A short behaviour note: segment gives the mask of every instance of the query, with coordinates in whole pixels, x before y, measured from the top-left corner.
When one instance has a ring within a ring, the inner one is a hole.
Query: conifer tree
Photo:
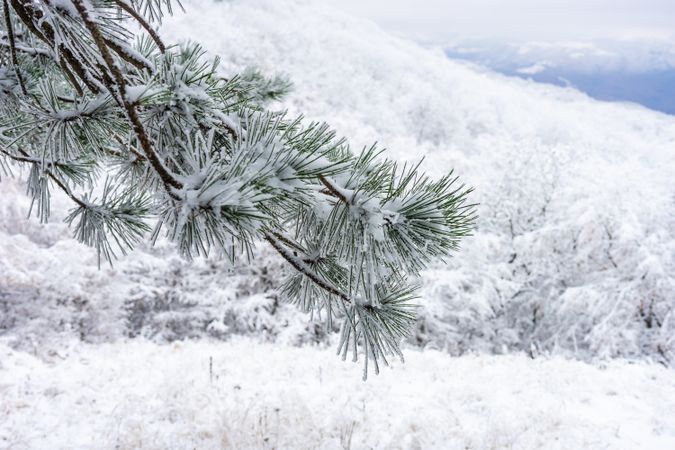
[[[147,236],[154,242],[162,233],[174,242],[184,257],[217,255],[233,259],[251,257],[254,244],[265,240],[289,264],[282,293],[306,311],[321,314],[329,326],[336,319],[342,321],[338,354],[363,355],[365,377],[369,362],[377,372],[390,355],[402,356],[398,345],[414,323],[415,277],[434,259],[448,257],[471,228],[475,210],[466,202],[469,191],[451,174],[435,181],[421,173],[419,165],[399,164],[384,157],[376,145],[356,153],[325,124],[308,122],[265,109],[266,101],[280,98],[291,86],[282,78],[269,79],[253,69],[227,80],[218,73],[218,60],[207,56],[199,44],[168,45],[155,30],[164,15],[172,12],[172,0],[2,0],[3,17],[0,40],[0,173],[9,174],[19,166],[28,168],[27,191],[32,200],[31,212],[45,222],[49,217],[51,189],[62,189],[74,203],[67,220],[79,241],[94,248],[100,259],[111,263]]]

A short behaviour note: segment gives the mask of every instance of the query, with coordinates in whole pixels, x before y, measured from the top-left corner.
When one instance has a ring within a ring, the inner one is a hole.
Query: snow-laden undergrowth
[[[235,339],[226,343],[190,342],[161,346],[144,341],[97,345],[72,343],[42,360],[0,344],[0,447],[19,450],[31,448],[66,449],[190,449],[251,448],[336,449],[395,448],[418,449],[583,449],[667,449],[675,447],[675,385],[671,371],[656,365],[636,365],[616,361],[603,368],[558,358],[532,360],[522,355],[450,358],[436,351],[409,351],[407,363],[383,372],[377,379],[364,383],[353,374],[354,365],[340,363],[331,352],[309,347],[300,349],[277,344],[262,344],[246,339]]]
[[[162,32],[168,41],[200,40],[212,54],[221,55],[227,76],[253,64],[269,74],[286,73],[296,88],[280,107],[332,124],[357,147],[379,141],[401,161],[426,157],[424,167],[437,177],[453,168],[477,190],[473,199],[481,204],[478,230],[449,265],[425,272],[421,317],[412,342],[449,350],[455,354],[473,350],[492,352],[523,350],[533,353],[555,351],[583,358],[622,356],[671,361],[675,347],[675,204],[675,118],[634,106],[596,102],[577,92],[504,77],[447,59],[445,55],[387,35],[372,25],[326,9],[319,1],[232,0],[215,3],[185,0],[186,11],[165,22]],[[65,331],[92,342],[141,335],[160,341],[208,335],[219,337],[237,333],[262,333],[291,343],[322,339],[322,331],[291,306],[279,303],[273,293],[279,264],[266,251],[255,265],[229,268],[223,262],[182,262],[168,246],[138,251],[111,268],[97,269],[93,253],[70,239],[68,230],[60,223],[42,225],[24,220],[29,204],[17,184],[4,178],[0,186],[0,332],[14,337],[13,346],[41,349],[45,342],[58,343],[51,335]]]
[[[233,266],[225,261],[185,260],[178,256],[174,248],[162,240],[157,246],[136,251],[119,261],[112,268],[104,264],[99,270],[96,252],[77,243],[66,226],[58,221],[70,207],[69,200],[57,192],[54,199],[55,218],[51,224],[40,224],[25,217],[31,202],[23,193],[21,184],[14,180],[2,180],[0,203],[0,335],[8,335],[16,348],[44,354],[60,346],[62,340],[75,336],[86,342],[99,343],[126,337],[142,336],[160,342],[207,336],[223,338],[233,334],[253,334],[295,344],[321,339],[326,333],[317,323],[307,320],[295,306],[280,301],[274,292],[281,264],[271,251],[260,251],[255,265],[241,264]]]

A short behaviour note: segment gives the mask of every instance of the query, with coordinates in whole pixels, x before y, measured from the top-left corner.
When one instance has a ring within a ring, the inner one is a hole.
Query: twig
[[[128,148],[129,150],[137,159],[142,161],[147,159],[143,156],[143,155],[130,144],[129,143]],[[116,134],[114,134],[113,137],[120,145],[125,147],[128,145]]]
[[[272,235],[278,240],[282,242],[288,246],[297,250],[304,253],[305,251],[304,249],[290,239],[286,237],[280,233],[276,232],[272,232]]]
[[[7,0],[3,0],[3,6],[5,23],[7,30],[7,35],[9,43],[10,52],[12,64],[23,94],[23,95],[27,95],[27,90],[22,76],[19,68],[16,53],[16,48],[15,37],[11,21],[8,2]]]
[[[306,253],[305,249],[304,249],[299,245],[292,240],[293,239],[288,238],[280,233],[276,232],[270,233],[281,242],[294,249],[302,253]],[[302,262],[309,265],[316,264],[324,259],[320,257],[312,258],[305,257],[307,258],[302,258]]]
[[[159,36],[156,32],[151,26],[132,6],[128,4],[123,0],[114,0],[115,4],[116,4],[130,15],[147,31],[150,36],[154,41],[162,54],[165,54],[166,48]]]
[[[111,49],[121,58],[138,69],[141,70],[145,69],[151,71],[152,71],[152,67],[144,60],[138,58],[126,51],[123,45],[120,44],[111,39],[104,39],[107,46]]]
[[[329,293],[334,295],[340,298],[347,303],[352,303],[351,298],[346,293],[331,285],[310,270],[306,266],[304,262],[300,260],[283,247],[280,241],[271,233],[265,231],[264,237],[271,245],[292,267],[315,283],[318,286]]]
[[[145,155],[161,179],[168,191],[171,192],[170,188],[181,189],[184,185],[176,179],[166,168],[154,150],[150,140],[138,115],[135,105],[128,101],[126,94],[127,85],[124,77],[118,66],[115,63],[108,47],[95,21],[90,17],[89,12],[81,0],[73,0],[72,2],[82,19],[85,26],[91,34],[95,43],[99,50],[108,69],[112,73],[120,98],[120,100]],[[108,88],[115,97],[115,91],[113,86],[108,82]]]
[[[319,179],[326,188],[327,192],[321,191],[327,193],[332,196],[337,198],[344,203],[348,205],[350,204],[350,201],[330,182],[327,178],[322,175],[319,175]]]

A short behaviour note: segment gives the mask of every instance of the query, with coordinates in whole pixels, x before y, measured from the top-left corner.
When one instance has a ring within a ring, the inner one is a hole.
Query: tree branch
[[[306,263],[294,255],[288,250],[284,248],[282,244],[275,236],[275,233],[264,232],[264,239],[269,242],[274,249],[295,269],[315,283],[318,286],[327,292],[336,296],[348,303],[352,303],[351,299],[347,294],[323,280],[306,266]]]
[[[11,21],[8,2],[7,0],[3,0],[4,19],[7,30],[7,34],[9,45],[12,64],[23,95],[27,95],[27,90],[22,76],[19,68],[16,53],[16,48],[15,37]]]
[[[115,4],[117,5],[126,12],[130,15],[145,29],[156,44],[162,54],[164,54],[167,49],[157,33],[143,17],[130,5],[123,0],[114,0]]]
[[[127,85],[123,75],[119,68],[116,64],[97,25],[94,20],[90,17],[89,12],[81,0],[72,0],[73,4],[81,17],[85,26],[91,34],[108,68],[112,74],[119,94],[120,100],[145,155],[169,192],[171,192],[170,188],[181,189],[183,186],[166,168],[154,149],[141,121],[138,115],[135,105],[128,101],[126,94]],[[114,97],[116,93],[113,88],[111,93]],[[109,86],[110,90],[114,86]]]

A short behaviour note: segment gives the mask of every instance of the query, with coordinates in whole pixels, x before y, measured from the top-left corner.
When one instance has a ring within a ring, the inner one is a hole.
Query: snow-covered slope
[[[476,187],[475,201],[481,203],[479,228],[450,267],[427,272],[424,300],[428,320],[418,338],[458,352],[476,348],[497,351],[507,348],[561,350],[579,355],[626,356],[651,355],[661,359],[671,358],[674,349],[675,223],[675,118],[636,106],[597,102],[578,92],[501,76],[458,62],[382,32],[373,25],[324,8],[320,1],[285,1],[255,0],[214,3],[187,2],[188,15],[178,15],[164,25],[163,34],[172,39],[197,39],[223,58],[228,73],[253,64],[271,73],[286,73],[295,84],[295,90],[281,107],[333,125],[358,148],[378,141],[389,148],[391,155],[404,160],[426,157],[425,167],[436,176],[455,168],[464,181]]]
[[[237,339],[227,343],[183,343],[159,347],[147,342],[92,346],[79,344],[59,350],[45,361],[0,345],[0,447],[20,450],[30,448],[61,449],[276,449],[281,448],[304,449],[507,449],[667,449],[675,447],[675,382],[669,369],[615,362],[601,368],[562,359],[532,360],[524,356],[461,357],[455,360],[435,351],[409,352],[406,364],[385,372],[374,382],[363,383],[353,374],[354,365],[339,362],[328,352],[308,347],[301,349]]]

